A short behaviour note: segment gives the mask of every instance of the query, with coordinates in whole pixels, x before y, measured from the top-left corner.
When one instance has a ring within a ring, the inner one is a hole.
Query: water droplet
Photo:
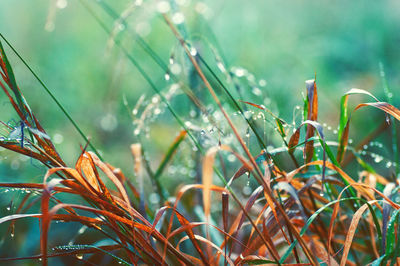
[[[193,108],[189,113],[189,114],[191,117],[195,117],[197,113],[195,109],[194,111]]]
[[[120,22],[117,26],[117,28],[119,31],[123,31],[125,29],[125,25],[121,23]]]
[[[367,149],[368,147],[368,145],[363,145],[363,149]]]
[[[146,22],[139,22],[135,27],[135,29],[136,33],[143,37],[144,37],[150,34],[151,30],[152,29],[150,24]]]
[[[5,208],[7,209],[5,210],[10,211],[11,209],[11,207],[9,206]]]
[[[196,175],[196,171],[195,170],[191,170],[189,173],[189,177],[194,178]]]
[[[83,226],[79,229],[78,234],[83,234],[86,230],[88,227],[87,226]]]
[[[376,155],[374,160],[376,163],[380,163],[383,159],[383,157],[378,155]]]
[[[11,232],[10,234],[11,238],[14,238],[15,235],[14,232]]]
[[[175,174],[176,172],[176,167],[172,165],[168,168],[169,175],[170,174]]]
[[[168,81],[170,80],[170,76],[167,72],[164,76],[165,80]]]
[[[84,259],[83,258],[83,254],[76,254],[76,258],[80,260]]]
[[[118,124],[117,118],[113,114],[109,113],[107,114],[101,118],[100,123],[101,128],[105,131],[111,132],[111,131],[115,130]]]
[[[181,68],[180,64],[175,63],[173,64],[172,64],[170,69],[173,74],[177,75],[181,73],[182,67]]]
[[[56,4],[57,8],[62,9],[66,8],[68,4],[69,3],[65,0],[57,0]]]
[[[320,191],[319,195],[322,197],[325,195],[324,192],[325,191]]]
[[[259,96],[263,95],[262,94],[262,92],[258,87],[254,87],[252,91],[254,95]]]
[[[386,168],[390,168],[392,166],[392,162],[388,161],[386,164]]]
[[[47,21],[45,25],[45,30],[49,32],[50,32],[54,31],[55,27],[55,25],[53,21]]]
[[[250,137],[250,130],[251,129],[247,128],[245,136],[248,138]]]
[[[166,1],[160,1],[157,6],[157,8],[158,12],[163,13],[167,13],[170,9],[170,4]]]
[[[55,134],[54,135],[52,139],[55,144],[61,144],[64,140],[64,138],[62,134],[57,133]]]
[[[245,74],[245,70],[242,68],[236,68],[234,72],[237,77],[243,77]]]
[[[196,48],[192,47],[190,49],[190,53],[192,56],[196,56],[197,55],[197,51]]]
[[[161,109],[160,108],[156,108],[154,111],[154,115],[159,115],[161,113]]]
[[[160,196],[156,193],[151,193],[149,197],[149,199],[150,203],[154,204],[158,204],[160,201]]]
[[[249,196],[250,195],[252,191],[250,186],[246,185],[248,186],[244,186],[242,190],[242,193],[247,196]]]
[[[200,134],[203,135],[205,135],[206,131],[205,133],[205,130],[201,130]]]
[[[178,12],[174,14],[173,13],[172,19],[173,23],[178,24],[180,24],[184,22],[184,18],[185,19],[183,14],[179,12]]]
[[[236,156],[232,154],[230,154],[230,156],[229,154],[227,158],[229,162],[234,162],[236,160]]]
[[[222,62],[218,61],[220,62],[217,62],[217,67],[219,68],[221,72],[225,73],[226,71],[226,69]]]
[[[386,114],[386,120],[387,124],[391,125],[390,124],[390,121],[391,123],[389,115]]]
[[[199,2],[195,5],[195,9],[197,13],[201,14],[205,14],[209,8],[204,2]]]

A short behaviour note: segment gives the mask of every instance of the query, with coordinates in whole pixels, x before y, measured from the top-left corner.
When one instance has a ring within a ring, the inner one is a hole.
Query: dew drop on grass
[[[260,80],[259,81],[259,86],[264,87],[268,84],[267,83],[266,80],[262,79]]]
[[[167,13],[170,9],[170,4],[166,1],[160,1],[157,6],[157,8],[158,12],[163,13]]]
[[[83,226],[79,229],[78,234],[83,234],[86,230],[88,227],[87,226]]]
[[[12,161],[10,167],[12,168],[10,169],[17,170],[20,168],[20,164],[19,160],[15,159],[17,160],[14,160]]]
[[[386,114],[386,120],[387,124],[391,125],[390,124],[390,119],[389,115]]]
[[[57,8],[62,9],[66,8],[68,4],[67,0],[57,0],[56,4]]]
[[[160,108],[156,108],[154,111],[154,115],[159,115],[161,113],[161,109]]]
[[[182,13],[178,12],[172,15],[172,19],[173,23],[178,24],[180,24],[184,22],[184,15]]]
[[[154,204],[158,204],[160,201],[160,196],[156,193],[151,193],[149,197],[149,199],[150,203]]]
[[[11,238],[14,238],[15,235],[14,232],[11,232],[10,234]]]
[[[262,91],[257,87],[255,87],[252,89],[252,93],[257,96],[261,96],[262,95]]]
[[[192,118],[196,116],[197,113],[196,110],[192,109],[192,111],[191,109],[189,113],[190,117],[192,117]]]
[[[181,73],[182,68],[180,64],[175,63],[171,65],[171,72],[175,75],[177,75]]]
[[[167,72],[164,76],[165,80],[168,81],[170,80],[170,76]]]
[[[196,175],[196,171],[194,170],[190,170],[189,172],[189,176],[190,178],[194,178]]]
[[[115,130],[118,124],[117,118],[113,114],[109,113],[107,114],[101,118],[100,123],[101,128],[105,131],[111,132],[111,131]]]
[[[230,156],[229,154],[227,158],[229,162],[234,162],[236,160],[236,156],[232,154],[230,154]]]
[[[61,144],[64,140],[64,138],[62,134],[57,133],[55,134],[54,135],[52,139],[55,144]]]
[[[249,128],[247,128],[246,133],[245,137],[246,136],[248,139],[250,136],[250,132]]]
[[[190,53],[192,56],[196,56],[197,55],[197,51],[196,48],[192,47],[190,49]]]
[[[250,186],[245,186],[244,188],[243,186],[242,192],[245,196],[249,196],[251,193],[252,192]]]
[[[217,67],[219,68],[221,72],[225,73],[226,71],[226,69],[222,62],[218,61],[220,62],[217,62]]]
[[[386,164],[386,168],[390,168],[392,166],[392,162],[388,161]]]
[[[373,160],[377,163],[380,163],[383,159],[383,157],[378,155],[375,155],[375,159]]]
[[[143,37],[144,37],[150,34],[152,29],[149,23],[145,22],[140,22],[136,25],[135,29],[136,33]]]

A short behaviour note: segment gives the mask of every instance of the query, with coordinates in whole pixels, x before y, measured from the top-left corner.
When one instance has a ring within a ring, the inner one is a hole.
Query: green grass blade
[[[100,251],[108,255],[117,260],[119,264],[130,265],[132,265],[131,264],[119,257],[105,250],[93,245],[84,245],[78,244],[76,245],[58,246],[53,249],[58,250],[78,250],[95,249]]]
[[[392,151],[394,158],[393,158],[395,162],[399,162],[400,157],[398,148],[397,129],[395,121],[395,120],[392,116],[389,118],[392,126],[391,128],[392,138]],[[380,73],[383,85],[383,89],[386,97],[389,104],[393,105],[393,94],[388,85],[385,72],[384,67],[382,63],[379,64],[380,68]],[[400,165],[396,163],[395,171],[397,177],[400,171]]]
[[[57,99],[50,90],[38,76],[28,64],[5,37],[0,33],[0,36],[7,44],[13,51],[22,62],[28,69],[31,73],[37,80],[39,82],[46,92],[52,99],[67,118],[78,132],[85,141],[85,142],[89,144],[89,145],[100,159],[102,159],[101,155],[99,153],[80,128],[75,121],[66,110],[63,106]]]
[[[388,227],[386,235],[386,248],[385,252],[386,256],[387,256],[393,252],[395,244],[395,240],[396,236],[394,231],[395,227],[395,224],[398,219],[399,214],[400,210],[398,209],[399,210],[395,210],[392,215],[390,221],[389,219]]]

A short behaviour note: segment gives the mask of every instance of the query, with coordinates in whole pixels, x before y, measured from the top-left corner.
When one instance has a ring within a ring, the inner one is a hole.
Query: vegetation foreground
[[[52,141],[22,94],[2,42],[0,42],[0,85],[20,120],[17,126],[2,122],[6,134],[0,138],[0,146],[38,161],[49,169],[40,183],[0,183],[1,187],[28,191],[13,214],[0,218],[1,227],[7,226],[13,235],[18,220],[32,218],[40,220],[40,253],[29,257],[0,258],[4,262],[32,260],[46,265],[54,259],[74,259],[90,265],[104,264],[195,265],[249,265],[254,264],[339,265],[398,265],[400,256],[399,227],[400,198],[396,196],[400,187],[397,178],[399,168],[396,120],[400,120],[400,111],[390,103],[382,102],[365,90],[351,89],[341,98],[340,119],[337,128],[337,139],[331,140],[318,118],[318,98],[316,80],[306,80],[306,90],[300,120],[289,123],[275,115],[262,104],[236,100],[232,93],[195,48],[185,40],[167,15],[163,13],[163,18],[179,42],[190,68],[199,80],[216,107],[219,117],[215,117],[204,104],[204,100],[165,66],[166,79],[172,79],[181,84],[180,88],[196,106],[195,116],[206,117],[207,121],[218,134],[216,144],[206,148],[200,141],[197,133],[206,134],[181,118],[172,105],[168,93],[161,92],[136,60],[124,49],[125,55],[138,69],[155,92],[157,101],[162,103],[182,128],[155,170],[144,155],[144,145],[140,142],[131,145],[134,167],[134,178],[124,175],[121,170],[103,161],[101,156],[36,74],[28,67],[73,123],[86,142],[75,165],[69,167],[58,153]],[[160,178],[185,141],[193,145],[192,156],[197,158],[195,167],[198,181],[178,188],[178,192],[173,196],[161,183]],[[82,224],[82,234],[88,229],[107,241],[85,244],[67,243],[61,246],[52,246],[49,237],[52,224],[73,222]],[[389,128],[392,136],[390,145],[395,161],[388,166],[389,172],[381,173],[365,160],[359,151]],[[385,118],[376,123],[376,130],[355,146],[351,145],[349,137],[352,114],[363,107],[372,107],[384,112]],[[280,139],[281,147],[269,148],[260,129],[260,118],[265,127],[265,120]],[[256,181],[258,186],[243,196],[236,184],[243,176]],[[146,178],[151,180],[153,192],[161,203],[156,207],[148,201],[149,196],[142,184]],[[348,108],[348,99],[355,94],[370,98],[370,102],[360,103],[353,109]],[[241,163],[233,176],[226,176],[227,159],[233,157]],[[142,120],[134,120],[138,117],[136,106],[133,119],[138,125],[146,119],[146,112],[153,112],[150,107],[143,110]],[[157,61],[157,54],[139,37],[139,41]],[[250,134],[257,146],[257,155],[250,152]],[[234,137],[230,144],[220,137],[229,133]],[[249,129],[245,137],[239,129],[238,125]],[[234,80],[233,73],[225,71],[227,80]],[[355,174],[348,166],[362,170]],[[247,110],[254,110],[250,117]],[[233,118],[231,108],[237,114]],[[15,51],[2,35],[4,41]]]

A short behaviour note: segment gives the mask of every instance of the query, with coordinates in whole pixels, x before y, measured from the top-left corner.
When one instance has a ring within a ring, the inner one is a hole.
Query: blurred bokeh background
[[[273,1],[205,0],[150,1],[38,0],[0,0],[0,31],[44,82],[109,163],[122,169],[128,176],[132,176],[133,162],[129,147],[133,142],[142,141],[152,164],[157,165],[170,144],[181,129],[163,104],[158,105],[153,90],[116,43],[120,43],[139,64],[163,93],[170,91],[174,84],[135,41],[136,36],[143,38],[167,66],[174,60],[180,63],[170,69],[196,92],[210,111],[214,108],[204,89],[191,77],[180,47],[159,13],[165,9],[183,34],[202,55],[216,73],[225,81],[224,67],[231,71],[240,82],[240,93],[234,92],[234,98],[264,105],[290,123],[297,106],[302,106],[302,95],[305,91],[305,80],[312,79],[316,74],[320,103],[320,120],[332,128],[332,137],[338,122],[340,97],[351,88],[360,88],[371,92],[382,100],[387,101],[381,76],[381,68],[385,71],[387,82],[392,92],[394,105],[399,105],[400,59],[400,2],[395,0],[381,1],[337,1],[333,2],[309,1]],[[46,129],[65,161],[72,167],[80,154],[80,146],[86,144],[61,111],[14,53],[5,45],[19,85],[32,109]],[[36,162],[0,149],[0,182],[41,181],[46,170]],[[352,131],[356,143],[373,130],[384,120],[384,115],[378,111],[368,109],[354,115]],[[193,163],[184,154],[178,153],[175,160],[186,167],[171,165],[162,182],[171,187],[184,182],[193,182]],[[195,120],[198,112],[182,93],[176,91],[169,101],[184,119]],[[146,127],[138,131],[138,123],[132,124],[132,110],[143,94],[143,103],[135,115],[139,116],[147,105],[155,103],[154,115],[145,119]],[[17,126],[18,120],[4,94],[0,94],[0,120]],[[12,211],[7,209],[21,195],[14,193],[0,193],[0,215],[4,216]],[[37,228],[31,228],[31,237],[20,255],[34,254],[37,247]],[[1,254],[15,254],[12,250],[27,240],[16,232],[15,240],[7,252],[0,245]],[[351,106],[368,98],[355,96],[351,101]],[[192,146],[188,140],[183,149],[191,150]],[[199,122],[199,137],[204,127]],[[381,152],[390,157],[390,150]],[[259,149],[253,148],[254,154],[259,154]],[[389,135],[383,135],[382,144]],[[276,146],[269,138],[269,145]],[[18,230],[24,230],[22,222]],[[5,232],[7,228],[3,226],[0,231]]]

